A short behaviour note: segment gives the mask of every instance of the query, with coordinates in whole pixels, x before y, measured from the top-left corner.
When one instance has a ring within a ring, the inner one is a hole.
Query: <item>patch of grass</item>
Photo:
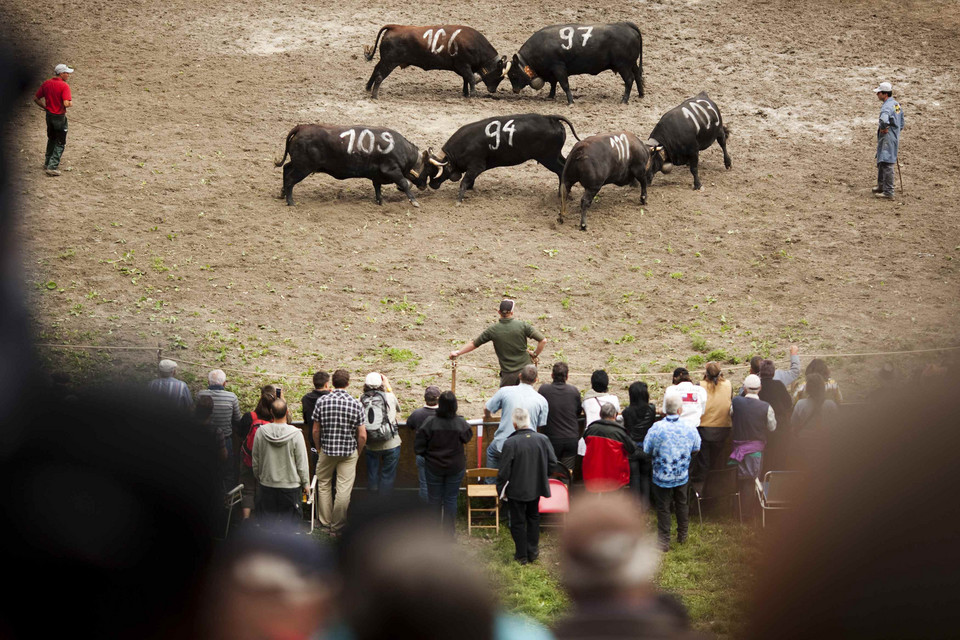
[[[564,310],[568,310],[570,308],[571,304],[571,298],[568,296],[561,299],[560,302],[561,305]]]
[[[394,363],[406,363],[411,370],[414,369],[421,359],[419,355],[409,349],[393,347],[383,347],[381,350],[382,355],[390,361]]]
[[[681,272],[673,272],[670,274],[670,278],[678,280],[682,279],[684,274]]]
[[[702,336],[698,334],[693,334],[691,340],[691,347],[696,351],[702,353],[706,353],[709,349],[706,339]]]
[[[708,361],[704,355],[700,354],[696,354],[687,358],[686,363],[686,368],[691,371],[697,369],[701,367]]]

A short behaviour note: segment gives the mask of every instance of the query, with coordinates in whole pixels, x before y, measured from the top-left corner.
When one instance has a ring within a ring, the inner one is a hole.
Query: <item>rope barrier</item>
[[[822,354],[802,354],[807,358],[842,358],[903,355],[960,350],[960,346],[945,346],[930,348],[909,350]],[[283,379],[311,379],[313,375],[287,374],[265,371],[247,370],[229,366],[217,365],[176,358],[177,362],[212,369],[217,369],[258,376],[265,376]],[[156,346],[128,346],[80,345],[37,343],[36,347],[106,350],[133,350],[156,351],[159,359],[162,349]],[[645,377],[672,376],[672,372],[640,372],[638,373],[618,373],[610,374],[619,377]],[[453,369],[465,367],[499,372],[499,368],[484,364],[463,363],[458,360],[451,364]],[[722,366],[727,370],[748,369],[750,364]],[[569,377],[589,377],[593,372],[570,372]],[[420,375],[431,376],[442,376],[445,370]]]

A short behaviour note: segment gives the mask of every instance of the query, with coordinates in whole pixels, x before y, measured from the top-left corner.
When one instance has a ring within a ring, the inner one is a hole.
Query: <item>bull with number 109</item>
[[[323,172],[339,180],[354,178],[368,178],[374,183],[376,204],[382,205],[381,184],[394,184],[404,192],[414,207],[420,207],[411,190],[411,183],[422,190],[426,187],[425,164],[427,160],[427,151],[422,152],[396,131],[385,128],[360,125],[348,126],[302,124],[294,127],[287,135],[284,154],[274,165],[283,167],[283,184],[279,198],[285,198],[288,205],[293,206],[292,191],[294,186],[312,173]],[[282,165],[289,154],[290,162]]]
[[[497,167],[518,165],[530,160],[535,160],[560,178],[566,161],[561,152],[567,137],[563,123],[569,126],[573,136],[580,141],[571,122],[565,118],[557,115],[519,114],[493,117],[465,125],[452,135],[437,154],[428,151],[428,164],[426,170],[431,188],[438,189],[445,180],[460,181],[460,188],[456,203],[462,203],[466,189],[472,189],[476,178],[484,171]]]
[[[476,82],[483,81],[490,93],[495,92],[503,77],[506,57],[499,57],[496,50],[481,33],[470,27],[458,25],[409,26],[391,24],[381,28],[372,47],[364,46],[364,56],[367,61],[372,61],[379,44],[380,57],[365,87],[374,100],[378,97],[380,83],[397,67],[415,66],[425,70],[447,70],[455,72],[463,78],[463,96],[468,97],[476,92]]]

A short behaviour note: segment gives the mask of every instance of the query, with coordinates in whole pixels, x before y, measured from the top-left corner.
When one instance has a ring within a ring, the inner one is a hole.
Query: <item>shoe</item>
[[[874,186],[871,190],[873,194],[882,193],[882,187],[878,186]]]
[[[886,194],[881,192],[879,193],[875,193],[875,197],[878,199],[893,200],[895,195],[891,194]]]
[[[678,541],[677,539],[678,544],[682,545],[686,544],[687,540],[687,536],[682,536],[684,537],[678,537]]]
[[[61,172],[57,169],[46,169],[45,172],[47,176],[53,176],[51,177],[62,176]]]
[[[521,565],[525,565],[529,563],[528,562],[527,558],[515,558],[516,562]]]
[[[536,553],[531,555],[529,555],[527,559],[529,563],[534,563],[538,560],[539,556],[539,552]]]

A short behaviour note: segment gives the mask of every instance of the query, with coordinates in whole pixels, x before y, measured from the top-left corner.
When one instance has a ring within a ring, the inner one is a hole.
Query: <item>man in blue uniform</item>
[[[904,127],[904,118],[900,104],[892,97],[892,85],[888,82],[882,82],[874,90],[879,100],[883,103],[879,117],[877,150],[876,157],[878,172],[878,183],[873,189],[875,196],[882,199],[894,199],[894,167],[897,163],[897,159],[900,135]]]

